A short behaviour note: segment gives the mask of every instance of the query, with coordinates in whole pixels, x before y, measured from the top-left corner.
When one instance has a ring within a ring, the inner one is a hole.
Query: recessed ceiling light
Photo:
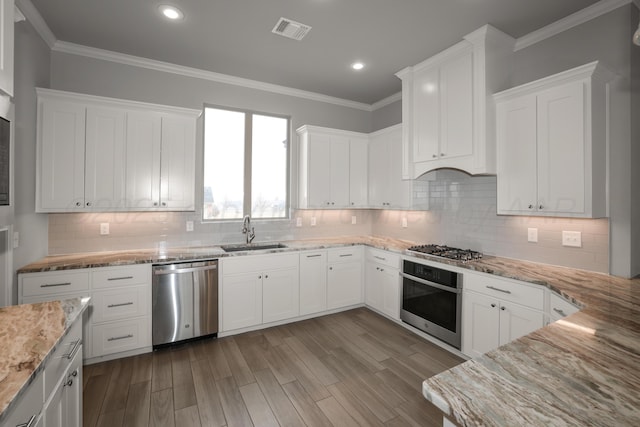
[[[364,64],[361,62],[356,62],[352,64],[351,67],[354,70],[362,70],[364,68]]]
[[[179,9],[174,6],[170,5],[160,5],[158,8],[164,17],[171,20],[179,20],[184,18],[184,14]]]

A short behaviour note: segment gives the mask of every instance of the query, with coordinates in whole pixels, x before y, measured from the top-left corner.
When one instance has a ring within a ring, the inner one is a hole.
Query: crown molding
[[[402,92],[397,92],[397,93],[376,102],[370,105],[371,110],[369,111],[374,111],[401,100],[402,98]]]
[[[600,0],[600,1],[568,16],[530,33],[517,39],[515,44],[514,51],[517,51],[568,30],[574,27],[603,15],[618,8],[633,2],[635,0]]]
[[[30,22],[36,31],[49,47],[52,50],[57,40],[55,36],[45,21],[30,0],[16,0],[15,5],[25,17],[28,22]]]
[[[60,41],[56,41],[52,51],[82,56],[169,73],[221,83],[249,88],[316,101],[367,111],[372,111],[371,105],[293,88],[258,81],[174,64],[126,54]]]

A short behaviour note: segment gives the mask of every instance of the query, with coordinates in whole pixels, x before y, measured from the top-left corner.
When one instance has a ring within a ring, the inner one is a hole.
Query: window
[[[289,118],[245,111],[205,107],[204,119],[205,123],[204,136],[204,195],[203,220],[214,220],[237,219],[249,215],[253,218],[288,218],[288,198]]]

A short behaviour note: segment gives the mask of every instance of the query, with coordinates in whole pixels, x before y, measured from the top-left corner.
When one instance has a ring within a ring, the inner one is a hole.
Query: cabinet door
[[[363,303],[363,288],[362,263],[358,261],[354,262],[334,263],[329,266],[327,293],[327,309],[339,308]]]
[[[536,330],[544,326],[544,313],[516,304],[501,302],[500,311],[500,345],[505,344]]]
[[[380,272],[381,265],[370,261],[367,261],[365,265],[365,304],[379,311],[383,312],[383,289],[382,276]]]
[[[330,174],[331,152],[331,139],[328,135],[308,134],[307,159],[307,182],[308,200],[307,207],[312,208],[325,208],[331,205],[331,183]]]
[[[70,211],[76,209],[84,209],[85,141],[85,123],[86,119],[84,106],[70,102],[48,99],[40,102],[39,154],[39,202],[38,211]]]
[[[161,118],[158,113],[131,112],[127,113],[126,147],[126,180],[125,185],[126,203],[128,208],[150,208],[159,206],[160,190]]]
[[[126,114],[125,110],[94,107],[88,107],[86,114],[86,142],[85,165],[85,204],[87,208],[107,210],[122,207],[124,202],[125,156],[125,130]]]
[[[265,323],[292,318],[298,316],[299,312],[299,297],[298,268],[288,268],[290,269],[265,271],[263,279],[262,302],[263,303],[262,314],[262,322]]]
[[[250,273],[246,273],[223,276],[222,285],[222,331],[228,331],[240,328],[262,324],[262,273],[254,272]]]
[[[389,167],[390,159],[389,145],[385,134],[381,134],[372,137],[369,144],[369,206],[381,208],[386,207],[390,199],[391,171]]]
[[[500,345],[500,337],[499,333],[500,321],[499,307],[498,300],[484,295],[471,292],[464,292],[463,298],[462,335],[462,349],[463,353],[471,357],[476,357],[496,348]]]
[[[440,114],[440,71],[438,67],[433,67],[418,71],[414,74],[413,93],[413,162],[417,162],[433,160],[437,159],[439,154]]]
[[[65,415],[66,409],[64,400],[64,396],[66,385],[66,377],[62,377],[50,397],[49,398],[48,402],[45,403],[43,410],[44,425],[47,427],[67,427],[65,423]]]
[[[384,266],[380,266],[378,274],[381,278],[382,288],[382,312],[392,318],[400,321],[401,282],[400,281],[399,270]]]
[[[162,136],[161,163],[160,206],[164,208],[184,210],[195,210],[195,130],[194,119],[181,117],[165,116],[162,119]]]
[[[586,158],[585,129],[584,82],[575,82],[569,84],[553,88],[540,93],[537,98],[538,118],[538,208],[541,212],[564,213],[585,213],[585,171],[588,162]]]
[[[440,141],[438,157],[447,158],[473,154],[473,53],[468,52],[443,64],[440,71]]]
[[[332,136],[331,140],[330,159],[330,166],[329,175],[331,190],[331,208],[349,207],[350,173],[350,154],[349,139],[341,136]]]
[[[366,138],[351,138],[349,142],[349,193],[350,200],[349,205],[352,207],[366,207],[368,203],[368,143]]]
[[[13,96],[14,76],[14,0],[2,0],[0,3],[0,33],[2,37],[0,41],[0,89],[9,96]]]
[[[390,205],[390,207],[404,209],[412,207],[412,180],[402,180],[402,129],[399,127],[385,135],[387,147],[388,181],[389,179],[387,201]]]
[[[82,418],[83,398],[82,387],[83,385],[82,348],[76,354],[69,366],[68,373],[66,377],[66,384],[63,398],[64,414],[64,426],[69,427],[82,427]]]
[[[537,202],[537,124],[536,99],[535,95],[529,95],[497,104],[497,212],[508,214],[529,214],[536,210]]]
[[[300,315],[310,314],[325,311],[327,308],[327,275],[326,252],[322,252],[304,253],[300,255],[300,288],[299,293]]]

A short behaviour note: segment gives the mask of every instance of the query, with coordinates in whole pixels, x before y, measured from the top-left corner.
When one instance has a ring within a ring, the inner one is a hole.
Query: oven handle
[[[462,292],[462,290],[458,288],[453,288],[445,286],[435,283],[401,272],[399,272],[399,275],[404,278],[429,286],[445,291],[458,294]]]

